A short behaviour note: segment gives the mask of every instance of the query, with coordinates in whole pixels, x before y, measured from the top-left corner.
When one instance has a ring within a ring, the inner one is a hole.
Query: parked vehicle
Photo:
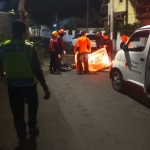
[[[120,92],[123,91],[123,88],[126,87],[138,90],[144,92],[147,96],[150,95],[150,25],[139,28],[139,29],[136,30],[126,43],[121,43],[121,50],[117,52],[117,53],[114,59],[111,64],[110,69],[110,78],[112,81],[112,86],[115,90]]]
[[[95,41],[97,37],[98,36],[94,33],[86,33],[86,37],[90,39],[91,43],[91,47],[93,47],[90,49],[94,50],[98,50],[97,49]],[[77,39],[80,37],[81,37],[81,33],[79,33],[75,35],[70,42],[72,47],[73,48],[75,44]]]

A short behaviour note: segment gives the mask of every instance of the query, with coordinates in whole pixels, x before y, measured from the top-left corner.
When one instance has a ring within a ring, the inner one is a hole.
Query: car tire
[[[112,74],[111,80],[112,78],[112,83],[113,89],[119,92],[123,92],[123,88],[124,88],[123,84],[123,80],[122,76],[119,71],[114,71]]]

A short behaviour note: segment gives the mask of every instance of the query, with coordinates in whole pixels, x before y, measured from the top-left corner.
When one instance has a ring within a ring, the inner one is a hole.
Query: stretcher
[[[105,48],[100,48],[102,49],[99,49],[96,51],[90,54],[88,54],[89,59],[88,60],[89,71],[93,71],[91,72],[95,71],[102,70],[108,67],[109,67],[110,63],[109,58],[107,52]],[[77,57],[78,58],[79,53],[77,52],[75,55],[75,59],[76,71],[79,71],[78,61]],[[83,71],[84,69],[84,64],[82,64],[83,66]]]

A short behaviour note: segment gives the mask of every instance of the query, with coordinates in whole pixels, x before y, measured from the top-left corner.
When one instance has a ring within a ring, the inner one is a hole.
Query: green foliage
[[[39,58],[41,65],[45,66],[44,58],[44,54],[46,50],[45,50],[43,42],[43,39],[39,39],[34,41],[35,47],[36,47],[38,52]]]
[[[117,21],[115,21],[114,28],[114,36],[113,34],[115,40],[117,37],[117,32],[120,32],[121,34],[124,33],[128,36],[131,36],[134,32],[135,30],[141,27],[140,23],[139,22],[131,24],[123,24],[123,22]],[[109,27],[106,31],[109,35],[110,33],[110,29]]]
[[[4,41],[5,40],[0,34],[0,43]]]
[[[104,29],[100,28],[97,28],[92,32],[95,33],[100,32]]]
[[[29,25],[30,27],[35,25],[35,23],[34,19],[31,19],[30,17],[29,21]]]
[[[6,35],[3,31],[3,29],[2,31],[0,27],[0,42],[2,42],[6,40]]]
[[[120,32],[125,32],[129,37],[132,33],[133,34],[134,31],[140,27],[140,23],[139,22],[137,23],[121,25],[123,24],[117,24],[116,23],[114,32],[117,32],[115,33]]]

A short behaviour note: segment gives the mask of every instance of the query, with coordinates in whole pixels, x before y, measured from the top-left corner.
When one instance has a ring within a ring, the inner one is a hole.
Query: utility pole
[[[128,24],[128,0],[126,0],[126,24]]]
[[[110,20],[110,36],[111,40],[113,40],[113,36],[114,24],[113,11],[114,13],[114,0],[111,0],[111,7]]]
[[[88,21],[89,17],[88,19],[89,15],[89,0],[87,0],[87,32],[88,30]]]

